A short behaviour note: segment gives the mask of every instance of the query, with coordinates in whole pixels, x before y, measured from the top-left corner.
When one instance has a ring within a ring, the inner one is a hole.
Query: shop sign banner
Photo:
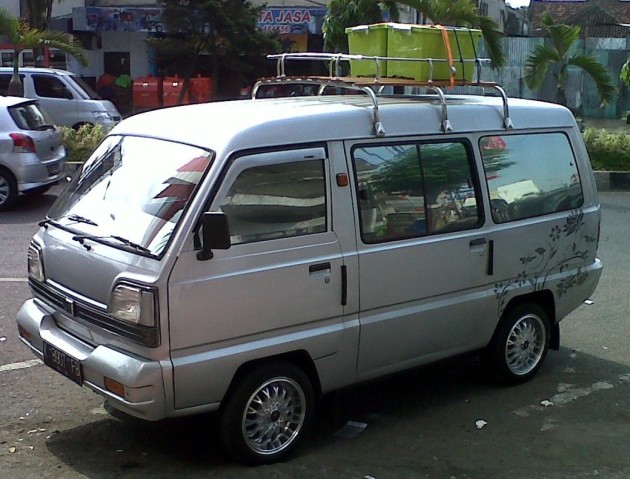
[[[327,13],[327,8],[275,7],[263,8],[260,13],[257,26],[260,30],[267,31],[274,31],[283,34],[322,34],[321,28],[324,17]]]
[[[73,9],[73,21],[74,29],[80,31],[95,31],[100,32],[105,31],[158,32],[162,31],[161,14],[163,9],[159,8],[139,8],[127,7],[123,8],[103,7],[81,7]]]

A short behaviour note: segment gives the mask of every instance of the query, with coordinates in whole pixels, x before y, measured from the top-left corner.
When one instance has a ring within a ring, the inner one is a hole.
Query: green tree
[[[613,99],[616,94],[616,89],[609,74],[603,65],[598,62],[592,55],[576,52],[576,48],[580,35],[581,27],[562,24],[556,24],[549,13],[545,12],[542,19],[542,25],[552,44],[538,45],[527,59],[526,66],[525,81],[527,86],[533,90],[539,89],[543,83],[549,69],[552,68],[553,75],[556,82],[556,102],[566,106],[567,102],[566,93],[566,85],[569,67],[573,66],[584,70],[594,81],[603,105]]]
[[[395,22],[398,18],[398,10],[393,0],[378,2],[374,0],[331,0],[328,4],[328,8],[329,12],[324,19],[322,27],[324,39],[324,49],[328,51],[348,53],[348,43],[347,36],[345,32],[346,28],[359,25],[379,23],[383,21],[383,15],[389,13],[390,18]]]
[[[5,10],[0,8],[0,34],[4,34],[13,48],[13,74],[7,91],[7,95],[20,96],[24,95],[23,85],[19,76],[19,56],[20,52],[26,49],[34,49],[38,47],[50,47],[57,48],[74,57],[83,65],[87,65],[87,61],[84,55],[81,45],[76,41],[72,35],[66,33],[48,30],[41,30],[31,27],[26,23],[11,15]]]
[[[628,58],[622,67],[619,77],[628,88],[630,88],[630,58]]]
[[[159,69],[165,72],[182,75],[184,79],[184,87],[180,95],[179,104],[187,92],[190,78],[200,70],[203,58],[209,59],[213,85],[215,90],[221,86],[221,73],[228,73],[245,79],[263,70],[268,61],[264,54],[278,52],[280,47],[276,35],[259,31],[255,25],[262,7],[253,7],[249,1],[199,0],[160,0],[163,6],[162,19],[168,33],[161,37],[147,40],[153,49],[153,57]]]
[[[498,68],[504,65],[505,59],[501,46],[501,41],[503,34],[498,28],[496,23],[488,17],[478,14],[476,7],[476,2],[469,0],[398,0],[399,3],[412,7],[436,24],[447,26],[453,26],[473,28],[481,30],[493,67]]]

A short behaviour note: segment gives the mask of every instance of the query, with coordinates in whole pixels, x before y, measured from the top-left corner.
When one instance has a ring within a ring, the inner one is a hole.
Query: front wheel
[[[550,338],[550,331],[549,320],[545,311],[539,305],[532,303],[523,303],[506,312],[489,347],[488,353],[490,360],[499,380],[504,383],[511,384],[516,384],[524,382],[532,378],[538,371],[544,362],[549,348]]]
[[[224,448],[236,461],[250,465],[272,463],[280,460],[291,452],[307,431],[313,414],[314,393],[310,380],[302,370],[290,363],[277,363],[258,367],[239,380],[238,384],[226,400],[221,416]]]

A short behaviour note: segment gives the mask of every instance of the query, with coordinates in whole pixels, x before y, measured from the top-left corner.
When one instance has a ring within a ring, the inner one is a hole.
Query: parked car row
[[[41,68],[20,68],[19,73],[24,90],[24,98],[0,96],[0,211],[11,209],[20,194],[30,195],[43,193],[63,177],[66,154],[59,125],[76,128],[86,124],[98,124],[108,130],[121,120],[121,115],[110,101],[101,99],[80,77],[64,70]],[[13,72],[12,68],[0,68],[0,95],[6,95]]]

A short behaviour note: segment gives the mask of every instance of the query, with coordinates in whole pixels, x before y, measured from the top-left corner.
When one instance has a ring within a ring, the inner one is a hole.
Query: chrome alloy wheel
[[[304,392],[298,382],[290,378],[284,377],[278,377],[270,380],[261,385],[250,397],[242,417],[242,430],[247,446],[256,453],[266,455],[278,453],[290,445],[298,436],[303,426],[306,415],[306,400]]]
[[[511,372],[516,375],[525,375],[532,371],[539,363],[544,354],[546,341],[546,329],[542,319],[538,316],[533,314],[527,314],[517,320],[508,334],[505,351],[506,359],[506,363]]]

